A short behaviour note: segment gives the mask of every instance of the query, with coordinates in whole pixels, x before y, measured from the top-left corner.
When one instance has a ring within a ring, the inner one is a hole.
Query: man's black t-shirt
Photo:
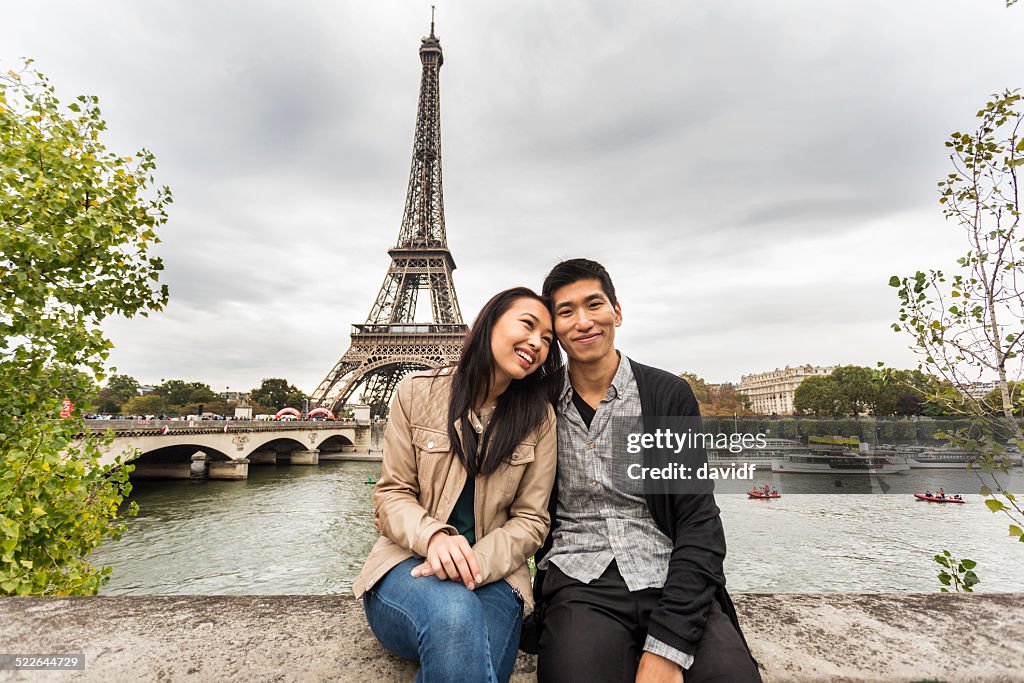
[[[590,406],[578,393],[573,390],[572,401],[586,426],[589,428],[593,419],[596,414],[596,409]]]

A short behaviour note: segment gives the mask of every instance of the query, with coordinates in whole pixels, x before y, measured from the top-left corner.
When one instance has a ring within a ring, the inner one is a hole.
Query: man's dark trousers
[[[601,577],[587,584],[571,579],[551,563],[543,587],[545,603],[544,628],[539,644],[538,683],[633,683],[646,638],[649,614],[656,608],[661,597],[661,589],[653,588],[630,593],[613,560]],[[703,636],[697,647],[692,666],[684,672],[685,683],[760,683],[761,679],[756,666],[740,636],[716,601],[712,601]]]

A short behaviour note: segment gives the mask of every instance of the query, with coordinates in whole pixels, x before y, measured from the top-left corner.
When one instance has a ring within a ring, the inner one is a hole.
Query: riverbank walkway
[[[342,596],[156,596],[80,598],[0,598],[0,641],[4,653],[43,654],[85,653],[85,671],[0,671],[0,680],[35,681],[366,681],[412,681],[416,666],[387,654],[371,634],[358,601]],[[735,594],[734,598],[747,639],[762,666],[764,683],[929,681],[1020,683],[1024,678],[1024,595],[1018,594]],[[520,654],[513,682],[535,681],[535,658]]]

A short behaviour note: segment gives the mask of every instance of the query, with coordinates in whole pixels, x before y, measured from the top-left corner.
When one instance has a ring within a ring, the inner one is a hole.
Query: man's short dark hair
[[[580,258],[564,261],[554,266],[544,280],[542,292],[544,297],[550,298],[557,289],[574,283],[581,280],[594,279],[599,281],[602,289],[613,306],[617,303],[614,286],[606,269],[596,261]],[[556,304],[552,300],[551,305]]]

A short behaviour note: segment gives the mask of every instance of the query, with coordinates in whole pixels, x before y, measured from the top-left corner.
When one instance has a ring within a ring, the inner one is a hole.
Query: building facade
[[[998,388],[999,385],[997,381],[990,381],[982,382],[981,381],[971,383],[966,389],[966,393],[971,397],[977,399],[983,399],[992,391]]]
[[[802,381],[808,377],[830,375],[838,366],[822,366],[802,365],[742,376],[738,390],[750,399],[750,410],[756,414],[769,415],[790,415],[794,413],[793,403],[796,390]]]

